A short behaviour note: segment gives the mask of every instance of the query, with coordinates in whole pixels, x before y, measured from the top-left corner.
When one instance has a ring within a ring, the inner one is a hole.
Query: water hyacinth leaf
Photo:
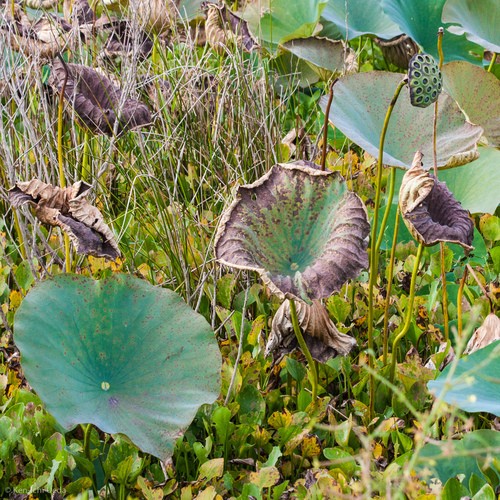
[[[323,34],[335,38],[342,38],[345,40],[349,40],[365,34],[373,34],[386,39],[390,39],[400,35],[402,31],[398,25],[382,10],[379,0],[374,0],[352,1],[348,2],[333,0],[329,0],[322,14],[321,22],[324,27]]]
[[[363,148],[372,156],[377,157],[380,137],[386,112],[397,86],[403,75],[381,71],[352,74],[340,79],[334,87],[334,96],[329,116],[330,121],[351,140]],[[423,154],[424,168],[430,168],[433,164],[433,125],[434,107],[420,108],[413,107],[404,92],[396,102],[388,127],[385,143],[383,161],[385,165],[407,168],[411,166],[415,151],[420,150]],[[454,100],[442,92],[438,99],[437,138],[437,167],[458,166],[477,158],[476,144],[483,132],[481,127],[467,122],[462,112]],[[323,96],[320,102],[323,112],[326,107],[327,97]]]
[[[283,44],[284,48],[299,58],[305,60],[320,77],[324,81],[328,81],[332,76],[337,75],[343,72],[348,73],[355,71],[357,67],[356,53],[341,41],[334,41],[327,38],[313,37],[302,39],[297,39],[289,41]]]
[[[444,65],[442,69],[444,84],[444,90],[453,97],[472,123],[479,125],[484,129],[484,134],[490,146],[500,147],[500,80],[490,73],[479,67],[463,61],[456,61]]]
[[[296,307],[298,320],[304,339],[313,359],[323,363],[329,359],[338,355],[347,356],[356,344],[356,340],[348,335],[340,333],[330,318],[326,309],[320,302],[316,301],[309,305],[301,301],[296,301]],[[285,300],[280,307],[273,318],[271,332],[265,350],[265,355],[274,354],[275,358],[275,363],[279,363],[283,356],[292,352],[299,346],[294,331],[291,317],[289,300]]]
[[[71,186],[63,188],[44,183],[36,178],[26,182],[19,182],[9,190],[9,201],[15,208],[25,204],[31,204],[34,208],[35,214],[40,221],[51,226],[58,226],[68,234],[78,253],[86,255],[115,259],[119,256],[120,252],[112,231],[106,224],[100,211],[88,202],[87,197],[90,193],[91,186],[84,182],[80,181]]]
[[[223,264],[237,268],[257,271],[273,293],[282,298],[300,298],[306,301],[326,297],[338,289],[349,279],[356,277],[360,271],[368,266],[366,249],[369,227],[365,206],[356,194],[348,191],[345,183],[338,173],[322,171],[302,162],[274,165],[268,173],[252,184],[239,187],[235,200],[223,215],[216,237],[215,250],[217,259]]]
[[[430,247],[440,241],[461,244],[466,250],[470,250],[474,234],[474,224],[468,213],[453,196],[446,184],[437,180],[422,167],[422,153],[417,152],[411,169],[406,172],[403,178],[399,193],[399,205],[403,219],[410,232],[418,242]]]
[[[442,21],[443,6],[447,0],[420,0],[416,2],[411,2],[404,0],[382,0],[381,7],[391,20],[397,24],[401,31],[409,36],[422,47],[423,51],[430,54],[438,61],[439,55],[437,51],[437,34],[440,27],[446,28],[450,25]],[[464,36],[459,36],[446,32],[442,43],[445,61],[464,60],[480,65],[482,64],[483,48],[471,42]]]
[[[69,430],[79,423],[93,423],[104,432],[125,434],[142,450],[164,460],[171,456],[175,442],[190,423],[200,405],[213,402],[219,394],[221,357],[213,332],[204,318],[190,309],[177,294],[169,290],[155,287],[144,281],[128,275],[114,275],[107,280],[97,281],[81,276],[66,274],[36,285],[23,301],[15,316],[15,341],[21,352],[23,371],[28,381],[63,428]]]
[[[118,133],[131,129],[151,124],[151,114],[146,105],[134,99],[129,98],[122,100],[122,92],[108,78],[89,67],[83,65],[64,63],[57,58],[53,63],[51,76],[57,89],[61,92],[66,76],[65,96],[72,104],[76,112],[85,125],[94,133],[112,135],[115,123],[118,119]]]
[[[439,396],[445,391],[442,399],[449,404],[469,412],[488,412],[500,416],[500,340],[499,340],[460,359],[453,374],[449,377],[450,365],[433,381],[428,382],[428,388],[434,395]]]
[[[481,0],[480,2],[468,0],[447,0],[444,6],[442,14],[442,19],[445,23],[449,23],[448,31],[459,36],[463,34],[471,41],[493,52],[500,53],[500,12],[498,8],[498,4],[496,0]]]
[[[279,44],[295,38],[307,38],[314,34],[322,11],[326,4],[326,0],[265,0],[257,3],[249,1],[239,13],[248,23],[249,31],[271,51],[276,52]]]

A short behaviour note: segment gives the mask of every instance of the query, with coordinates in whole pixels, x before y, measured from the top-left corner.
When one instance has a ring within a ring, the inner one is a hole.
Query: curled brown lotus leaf
[[[489,345],[494,342],[500,339],[500,319],[494,313],[490,313],[486,318],[481,326],[474,333],[470,339],[463,354],[470,354]]]
[[[309,305],[301,301],[295,301],[298,320],[304,339],[312,357],[316,360],[323,363],[329,359],[338,355],[346,356],[356,344],[356,340],[348,335],[340,333],[330,318],[326,309],[320,302],[315,300]],[[281,305],[273,318],[271,332],[265,350],[265,356],[274,353],[277,363],[285,355],[294,351],[298,346],[291,319],[289,300],[285,300]]]
[[[85,125],[94,133],[112,135],[115,123],[118,119],[118,134],[130,129],[151,124],[151,113],[146,105],[134,99],[128,98],[124,100],[120,113],[118,110],[121,105],[122,93],[107,77],[87,66],[67,63],[55,59],[53,63],[52,80],[60,92],[67,77],[65,88],[65,97],[70,100],[76,112]]]
[[[81,25],[95,22],[95,14],[88,1],[89,0],[64,0],[63,5],[63,11],[65,19],[69,22],[76,21],[78,25]]]
[[[471,251],[474,232],[474,225],[468,213],[454,197],[444,182],[439,181],[423,168],[421,161],[422,157],[421,152],[416,152],[411,169],[407,171],[403,178],[399,194],[399,204],[403,219],[408,229],[415,239],[426,246],[431,246],[441,241],[459,244],[467,251]]]
[[[401,34],[389,39],[384,39],[377,37],[373,38],[380,48],[386,60],[398,67],[403,69],[407,69],[410,61],[413,56],[419,52],[419,47],[413,39],[405,34]]]
[[[145,59],[151,54],[153,47],[153,42],[146,32],[136,26],[135,29],[128,20],[116,20],[109,23],[107,27],[110,33],[103,49],[103,53],[107,58],[112,59],[119,57],[129,57],[133,54],[141,59]]]
[[[66,188],[62,188],[45,183],[37,179],[26,182],[19,182],[9,190],[9,202],[16,208],[27,203],[33,206],[37,218],[43,223],[53,226],[57,226],[67,233],[74,245],[78,253],[82,254],[115,259],[121,254],[111,230],[104,221],[102,215],[98,209],[90,204],[87,199],[91,186],[84,182],[80,181]]]
[[[132,16],[135,15],[140,25],[144,28],[159,34],[164,32],[176,23],[180,0],[129,0],[129,6]]]

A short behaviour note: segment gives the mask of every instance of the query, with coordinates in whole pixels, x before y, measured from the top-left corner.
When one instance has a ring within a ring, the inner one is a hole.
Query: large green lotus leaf
[[[448,28],[448,24],[442,22],[442,13],[445,0],[420,0],[416,1],[400,0],[382,0],[381,5],[386,14],[400,27],[402,32],[408,35],[422,47],[424,52],[431,54],[435,59],[439,58],[437,50],[437,34],[440,27]],[[446,32],[443,37],[443,49],[445,61],[460,60],[465,60],[482,65],[483,48],[469,41],[464,35],[460,36]]]
[[[420,452],[415,467],[416,473],[424,475],[427,481],[434,477],[438,478],[443,484],[451,478],[464,474],[463,484],[468,485],[471,475],[475,474],[479,477],[486,479],[482,471],[482,465],[491,466],[491,458],[498,457],[500,453],[500,434],[497,430],[484,429],[466,433],[461,440],[451,440],[429,443],[424,446]]]
[[[330,121],[350,139],[376,158],[379,153],[379,140],[386,112],[398,84],[402,78],[401,74],[379,71],[349,75],[339,80],[334,88],[334,96],[329,116]],[[416,150],[423,152],[423,163],[425,168],[430,168],[433,164],[433,126],[434,106],[419,108],[411,106],[407,88],[403,90],[396,103],[390,120],[385,142],[383,162],[387,165],[410,168]],[[439,96],[437,135],[437,163],[439,167],[449,167],[466,163],[477,157],[476,144],[482,134],[482,128],[467,122],[464,115],[454,100],[445,93]],[[320,102],[323,112],[326,107],[327,98],[325,95]]]
[[[280,75],[275,82],[275,87],[279,94],[279,87],[293,87],[297,85],[302,88],[306,88],[311,86],[319,81],[319,74],[305,61],[297,57],[290,52],[284,52],[269,60],[270,68],[275,71]]]
[[[313,35],[317,26],[321,13],[327,0],[265,0],[257,2],[247,2],[240,14],[248,23],[249,28],[253,35],[267,47],[273,51],[277,50],[277,44],[296,38],[305,38]]]
[[[488,213],[493,214],[500,202],[500,150],[494,148],[484,147],[477,148],[481,156],[478,159],[466,165],[460,167],[444,170],[439,172],[439,179],[445,182],[454,195],[457,200],[460,201],[463,207],[473,213]]]
[[[306,301],[323,298],[340,288],[346,280],[356,277],[361,270],[369,265],[366,251],[369,228],[365,206],[356,194],[348,191],[343,179],[336,173],[323,171],[298,161],[294,164],[276,164],[268,173],[251,185],[240,186],[235,200],[224,214],[217,233],[215,247],[217,259],[222,263],[237,268],[258,271],[273,293],[281,297],[293,298],[298,297]]]
[[[500,12],[498,0],[447,0],[443,8],[442,17],[443,22],[451,24],[447,30],[458,35],[464,34],[470,40],[493,52],[500,53]]]
[[[174,444],[190,423],[200,405],[213,402],[219,394],[221,358],[213,332],[204,318],[190,309],[179,296],[172,291],[155,287],[144,281],[127,275],[116,275],[100,282],[78,275],[61,275],[37,285],[24,299],[15,316],[15,341],[21,352],[22,365],[26,378],[47,406],[47,410],[68,430],[80,423],[92,423],[107,433],[125,433],[140,449],[163,460],[172,455]]]
[[[457,61],[443,65],[442,71],[445,91],[453,97],[468,117],[471,122],[483,127],[484,133],[490,145],[496,147],[500,146],[500,80],[482,68],[463,61]]]
[[[352,39],[365,34],[374,34],[382,38],[389,39],[401,34],[402,32],[399,26],[384,13],[380,4],[380,0],[350,0],[346,2],[343,0],[329,0],[323,12],[321,21],[324,27],[324,34],[335,38]]]
[[[439,375],[437,379],[428,383],[428,387],[435,395],[440,396],[445,389],[442,399],[446,402],[468,412],[488,412],[500,416],[500,341],[496,341],[487,346],[461,358],[450,376],[452,365],[448,365]]]
[[[308,38],[291,40],[283,44],[283,47],[294,55],[310,64],[314,71],[320,76],[323,81],[327,81],[331,76],[344,72],[351,72],[357,68],[356,53],[341,41],[335,41],[327,38],[313,37]]]

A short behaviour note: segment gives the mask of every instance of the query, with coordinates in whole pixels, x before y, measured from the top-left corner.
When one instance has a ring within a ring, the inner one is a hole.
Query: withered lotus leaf
[[[122,92],[105,76],[87,66],[61,62],[59,59],[55,59],[52,66],[53,81],[60,92],[62,88],[66,77],[65,97],[70,100],[76,112],[85,125],[94,133],[112,135],[115,122],[119,120],[118,133],[131,129],[151,124],[151,113],[146,105],[134,99],[128,98],[122,102]]]
[[[26,182],[19,182],[9,190],[9,201],[15,208],[27,203],[34,206],[35,214],[41,222],[53,226],[57,226],[67,233],[74,245],[78,253],[115,259],[121,254],[111,230],[104,221],[102,215],[98,209],[90,204],[87,199],[91,186],[84,182],[80,181],[66,188],[62,188],[45,183],[37,179]]]
[[[137,27],[133,27],[128,20],[116,20],[109,23],[107,27],[111,31],[103,50],[104,55],[111,59],[118,57],[130,57],[135,52],[135,56],[143,59],[149,57],[153,48],[153,42],[146,32]]]
[[[470,354],[478,350],[486,347],[492,343],[500,339],[500,318],[493,313],[490,313],[486,318],[483,323],[474,333],[470,339],[463,354]]]
[[[314,300],[311,306],[301,301],[296,301],[296,308],[299,325],[303,334],[304,340],[313,358],[318,361],[324,363],[329,359],[338,355],[346,356],[353,348],[357,344],[355,339],[338,331],[336,327],[330,318],[326,309],[319,301]],[[281,305],[273,318],[271,332],[265,350],[265,356],[274,353],[277,363],[286,354],[293,352],[298,346],[291,319],[289,300],[285,300]]]
[[[65,18],[69,21],[76,20],[77,24],[80,25],[84,24],[91,23],[95,20],[95,16],[94,12],[89,3],[88,0],[64,0],[63,5],[63,10]]]
[[[217,259],[222,263],[232,267],[257,271],[273,293],[282,298],[300,298],[305,301],[326,297],[338,289],[349,279],[356,277],[361,270],[368,267],[366,247],[369,230],[366,209],[362,201],[355,193],[348,191],[345,183],[338,173],[322,171],[302,162],[286,164],[277,164],[266,174],[251,185],[240,186],[235,199],[222,217],[216,237],[215,250]]]
[[[422,167],[422,152],[416,152],[411,169],[406,172],[403,178],[399,194],[399,205],[404,222],[415,239],[427,246],[431,246],[441,241],[459,244],[467,250],[472,250],[471,244],[473,239],[474,225],[468,213],[455,198],[444,182],[439,181]]]
[[[386,39],[375,37],[374,40],[380,48],[386,60],[400,68],[407,69],[410,61],[413,56],[418,53],[419,47],[413,39],[405,34],[401,34],[390,39]]]

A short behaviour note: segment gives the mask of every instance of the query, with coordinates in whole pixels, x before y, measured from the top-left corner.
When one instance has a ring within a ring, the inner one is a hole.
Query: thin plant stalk
[[[316,401],[317,397],[318,375],[315,362],[312,357],[303,337],[298,320],[298,318],[295,303],[293,299],[289,299],[290,309],[290,313],[293,327],[298,343],[308,362],[311,377],[312,393],[312,400],[313,404]]]
[[[386,297],[384,311],[383,341],[383,362],[384,366],[387,365],[388,353],[388,340],[389,336],[388,333],[389,313],[392,285],[392,281],[394,272],[395,254],[399,229],[400,211],[396,210],[396,216],[393,237],[389,262],[388,276],[388,280],[386,292]]]
[[[407,333],[410,327],[413,314],[413,308],[415,295],[416,281],[419,266],[423,251],[423,244],[420,242],[417,252],[417,254],[412,272],[410,288],[410,295],[407,304],[405,321],[403,327],[394,339],[392,347],[390,378],[390,382],[393,383],[394,381],[396,365],[397,355],[396,351],[399,343]]]
[[[404,78],[398,85],[396,89],[386,113],[380,137],[379,148],[379,155],[377,167],[376,193],[375,197],[373,218],[370,241],[370,268],[368,290],[368,343],[369,355],[368,360],[370,369],[374,368],[373,318],[374,314],[373,293],[378,272],[378,253],[377,249],[378,231],[378,218],[381,195],[381,188],[383,168],[383,152],[386,134],[390,118],[395,105],[402,89],[407,82]],[[370,375],[370,399],[369,412],[370,420],[373,418],[375,398],[375,383],[373,375]],[[381,227],[380,231],[382,234],[385,228]]]
[[[457,316],[458,324],[457,322],[458,337],[461,338],[463,330],[462,307],[462,301],[463,293],[468,273],[468,269],[466,266],[459,286],[457,297]]]
[[[496,60],[497,55],[495,52],[492,54],[492,58],[488,67],[488,72],[492,72],[492,70]]]
[[[333,88],[338,79],[335,79],[332,83],[330,87],[329,97],[325,111],[325,117],[323,129],[323,144],[321,162],[321,170],[324,171],[326,170],[326,161],[328,137],[329,114],[333,98]]]
[[[396,171],[396,167],[391,167],[390,171],[389,180],[389,188],[386,205],[383,217],[381,222],[381,226],[376,243],[375,251],[378,255],[382,242],[386,225],[389,217],[395,190]]]
[[[84,432],[84,440],[83,444],[84,452],[86,458],[91,464],[93,461],[90,451],[90,439],[93,428],[93,425],[90,423],[85,426],[81,426]],[[92,486],[94,491],[94,494],[97,495],[97,489],[96,482],[95,473],[93,473],[91,478],[92,482]]]

